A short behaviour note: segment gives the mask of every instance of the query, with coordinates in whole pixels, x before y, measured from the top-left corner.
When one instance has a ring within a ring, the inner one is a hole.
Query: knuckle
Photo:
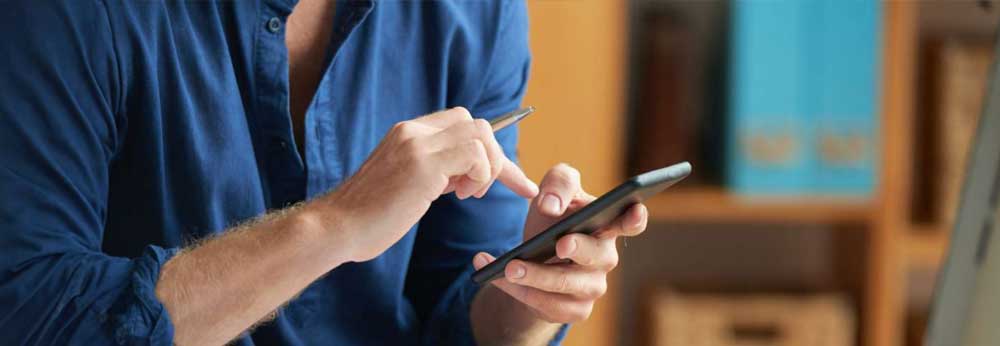
[[[478,135],[484,142],[488,142],[492,148],[496,143],[492,130],[492,128],[489,122],[483,119],[475,119],[473,122],[473,126]]]
[[[581,281],[576,284],[577,289],[571,292],[572,295],[582,298],[591,299],[596,299],[604,295],[607,290],[607,286],[606,277],[597,273],[594,273],[587,276],[592,279],[585,282]]]
[[[409,138],[413,136],[415,128],[415,124],[409,121],[402,121],[404,122],[399,122],[393,125],[391,132],[396,134],[398,136],[405,138]]]
[[[498,176],[502,170],[503,168],[503,162],[501,158],[491,158],[490,162],[491,168],[493,175]]]
[[[569,313],[569,321],[575,323],[584,321],[588,319],[591,313],[592,309],[592,305],[588,305],[583,307],[572,309]]]
[[[606,271],[610,271],[617,267],[619,263],[620,259],[618,254],[617,251],[612,251],[609,256],[607,264]]]
[[[580,173],[577,169],[566,163],[560,163],[556,165],[555,170],[565,177],[571,180],[579,180],[580,176]]]
[[[471,114],[467,108],[460,106],[458,106],[453,108],[450,111],[455,113],[463,118],[467,119],[471,119],[472,118]]]
[[[474,164],[478,164],[479,160],[485,155],[485,149],[482,144],[478,139],[467,139],[459,144],[459,149],[463,156],[463,160],[467,160],[470,165]]]
[[[477,138],[472,141],[475,145],[476,150],[485,154],[486,152],[486,147],[482,140],[481,140]]]
[[[576,260],[575,260],[578,264],[589,267],[598,264],[596,259],[592,256],[588,256],[584,255],[586,256],[577,256],[580,257]]]
[[[476,153],[480,145],[478,139],[467,139],[460,144],[460,147],[463,152],[470,155]]]
[[[420,156],[422,151],[421,144],[416,138],[405,138],[400,145],[401,147],[401,152],[406,156],[411,158],[415,158]]]
[[[452,126],[457,134],[463,138],[478,138],[479,134],[475,127],[474,122],[470,121],[462,121],[454,124]]]
[[[580,179],[579,172],[565,164],[559,164],[549,172],[549,176],[553,183],[564,185],[567,187],[571,187],[579,184]]]
[[[477,124],[478,119],[471,119],[462,122],[463,131],[467,136],[477,138],[481,140],[485,140],[484,136]]]
[[[602,297],[603,295],[607,293],[608,286],[605,280],[600,280],[599,284],[595,287],[595,289],[593,293],[593,297],[596,298]]]
[[[405,140],[401,145],[400,152],[402,156],[401,164],[405,167],[410,167],[415,173],[429,173],[434,169],[430,165],[429,151],[425,150],[423,143],[423,141],[416,138],[411,138]]]
[[[559,275],[556,281],[555,286],[555,290],[559,292],[568,292],[572,291],[575,285],[572,279],[567,275]]]
[[[473,122],[476,129],[483,133],[490,134],[492,134],[492,128],[487,120],[480,118],[479,119],[475,119]]]
[[[474,152],[475,155],[480,158],[486,158],[487,156],[487,151],[483,142],[477,139],[473,139],[472,141],[471,139],[471,148]]]

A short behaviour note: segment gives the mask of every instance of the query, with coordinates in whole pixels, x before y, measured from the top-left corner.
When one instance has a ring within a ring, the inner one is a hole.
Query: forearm
[[[347,261],[363,261],[377,257],[406,234],[440,195],[451,192],[466,199],[486,190],[494,180],[501,182],[523,197],[530,198],[537,194],[537,186],[503,154],[486,120],[474,120],[466,109],[458,107],[396,124],[354,175],[339,186],[337,190],[297,208],[267,216],[253,224],[236,229],[175,256],[163,266],[156,288],[157,298],[162,301],[175,327],[175,344],[223,344],[266,316],[322,275]]]
[[[529,307],[519,302],[493,285],[484,285],[473,300],[470,311],[470,317],[475,338],[478,345],[523,345],[527,346],[546,345],[551,341],[560,328],[562,324],[548,322],[537,318],[535,313],[531,311]]]
[[[264,318],[318,278],[346,260],[345,249],[334,248],[330,244],[349,244],[336,238],[340,232],[336,232],[336,217],[329,208],[310,204],[270,214],[253,223],[230,230],[222,235],[180,253],[165,264],[156,287],[156,296],[163,302],[175,327],[175,343],[179,345],[222,345]]]

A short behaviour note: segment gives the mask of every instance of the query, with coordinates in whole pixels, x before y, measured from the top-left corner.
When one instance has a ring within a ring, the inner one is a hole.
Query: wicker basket
[[[762,294],[687,294],[670,291],[663,291],[654,295],[649,306],[652,314],[650,341],[652,345],[663,346],[846,346],[855,344],[855,314],[844,296],[833,294],[803,295]]]

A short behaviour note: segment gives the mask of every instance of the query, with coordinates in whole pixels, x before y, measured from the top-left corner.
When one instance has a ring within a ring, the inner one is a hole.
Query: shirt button
[[[282,149],[287,149],[288,145],[287,141],[283,140],[278,140],[277,142],[278,146]]]
[[[282,24],[281,21],[278,17],[271,17],[267,22],[266,26],[268,31],[272,33],[278,33],[281,29]]]

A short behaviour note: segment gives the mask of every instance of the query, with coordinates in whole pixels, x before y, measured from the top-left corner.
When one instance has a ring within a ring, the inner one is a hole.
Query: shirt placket
[[[288,58],[285,43],[285,24],[294,4],[292,0],[269,0],[263,2],[258,19],[259,26],[255,49],[255,109],[256,127],[258,134],[255,148],[264,181],[265,194],[270,208],[282,208],[305,198],[305,166],[295,146],[289,109]]]
[[[307,127],[306,132],[309,139],[305,144],[308,164],[308,195],[313,196],[324,192],[344,180],[343,157],[349,150],[335,144],[345,142],[338,141],[333,123],[338,112],[353,111],[343,109],[335,110],[331,108],[340,104],[330,93],[332,86],[337,84],[337,76],[329,74],[336,69],[337,55],[342,54],[342,49],[355,30],[368,16],[373,10],[375,3],[369,0],[338,1],[334,21],[330,45],[328,49],[329,59],[325,72],[326,74],[317,89],[314,101],[310,104],[305,121]]]

